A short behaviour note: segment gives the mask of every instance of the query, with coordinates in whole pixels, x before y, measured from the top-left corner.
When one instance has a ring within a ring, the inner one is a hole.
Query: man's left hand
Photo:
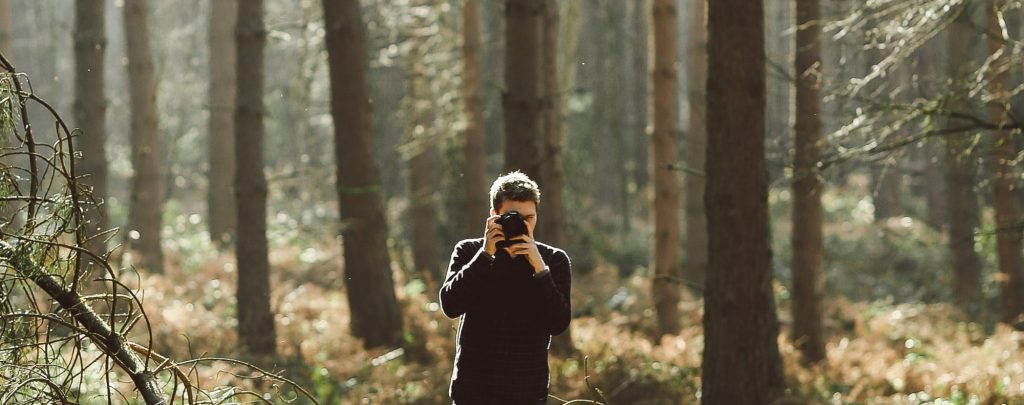
[[[513,257],[522,256],[526,256],[531,265],[536,273],[540,273],[544,270],[545,266],[536,244],[532,238],[526,235],[524,235],[511,239],[521,241],[521,242],[504,248],[509,255]]]

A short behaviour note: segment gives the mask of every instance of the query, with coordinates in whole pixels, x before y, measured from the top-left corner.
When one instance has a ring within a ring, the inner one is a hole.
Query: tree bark
[[[207,207],[208,228],[211,241],[223,248],[234,240],[236,224],[233,184],[235,166],[234,155],[234,124],[232,115],[235,107],[235,79],[236,51],[233,33],[235,29],[237,14],[237,0],[211,0],[211,9],[209,29],[210,58],[209,67],[209,122],[208,145],[209,166]]]
[[[337,168],[336,182],[341,216],[345,274],[353,335],[363,339],[367,348],[400,344],[402,335],[402,318],[395,294],[386,242],[387,232],[377,167],[373,155],[371,115],[365,69],[366,59],[363,43],[363,33],[359,0],[323,0],[331,93],[331,108],[335,131],[335,153]]]
[[[821,70],[821,24],[818,0],[796,0],[795,69],[797,75],[794,104],[794,130],[795,136],[794,157],[792,255],[793,287],[793,339],[803,356],[803,360],[809,363],[820,362],[825,356],[822,322],[821,303],[824,288],[822,274],[823,216],[821,197],[823,186],[822,178],[818,165],[820,158],[822,125],[820,84]]]
[[[992,155],[994,204],[995,208],[995,222],[997,234],[997,253],[999,261],[999,277],[1001,309],[1001,321],[1013,325],[1024,312],[1024,269],[1022,269],[1022,231],[1014,224],[1021,219],[1015,190],[1018,186],[1019,175],[1016,169],[1016,149],[1011,131],[1004,129],[994,130]],[[995,102],[989,104],[989,113],[992,121],[1003,125],[1009,121],[1010,113],[1010,97],[1007,87],[1007,61],[1005,56],[1001,56],[993,62],[989,74],[991,79],[989,91],[995,96]],[[987,0],[988,33],[1002,32],[996,11],[1002,8],[1004,2],[1000,0]],[[1002,49],[1002,41],[989,35],[987,42],[990,58]]]
[[[544,155],[543,150],[544,139],[543,135],[544,101],[541,89],[542,82],[543,21],[547,4],[546,0],[505,0],[506,31],[506,90],[503,96],[503,107],[505,118],[505,172],[519,170],[533,179],[539,179]]]
[[[764,44],[764,11],[762,3],[742,0],[716,0],[708,3],[708,68],[706,121],[708,137],[705,202],[707,209],[709,247],[707,283],[705,293],[703,380],[701,401],[705,404],[768,404],[783,392],[785,382],[777,343],[778,327],[773,297],[765,157],[765,110],[766,94]]]
[[[437,134],[433,124],[435,112],[434,101],[438,97],[431,91],[430,76],[425,70],[428,54],[434,50],[429,48],[425,34],[416,34],[436,21],[427,21],[425,16],[412,17],[416,24],[408,29],[412,33],[408,39],[412,45],[409,49],[407,57],[407,77],[406,111],[410,119],[407,121],[406,140],[410,152],[406,167],[409,191],[409,207],[407,221],[411,228],[411,237],[415,274],[425,282],[428,291],[435,291],[441,287],[435,282],[442,275],[436,274],[440,268],[438,236],[440,232],[436,194],[438,183],[438,165],[439,153],[437,143]],[[413,6],[428,8],[434,6],[424,1],[413,1]]]
[[[466,235],[479,235],[484,231],[481,218],[485,217],[489,208],[487,184],[486,157],[483,126],[483,100],[481,94],[481,72],[479,56],[480,42],[480,19],[479,0],[467,0],[462,10],[462,75],[463,97],[467,123],[465,131],[464,158],[465,165],[464,172],[466,199]]]
[[[239,2],[236,31],[237,51],[237,99],[234,117],[235,133],[235,187],[237,206],[238,239],[235,250],[238,263],[238,286],[237,290],[238,334],[243,348],[253,354],[272,354],[276,352],[274,321],[270,303],[268,244],[266,235],[267,201],[267,183],[264,175],[263,156],[263,139],[264,129],[263,116],[264,50],[266,35],[263,20],[263,0],[247,0]]]
[[[974,192],[976,164],[971,148],[969,134],[961,133],[946,137],[946,165],[947,201],[949,224],[949,244],[953,268],[953,286],[954,296],[958,304],[970,312],[976,312],[979,307],[981,295],[981,265],[980,260],[974,248],[974,234],[979,224],[977,197]],[[961,8],[957,17],[949,26],[947,75],[955,84],[971,79],[969,63],[972,59],[975,34],[971,20],[970,12],[966,5],[960,5]],[[971,105],[962,98],[955,97],[947,104],[950,111],[967,111]],[[948,129],[959,124],[947,119],[945,124]],[[966,94],[965,90],[957,94]]]
[[[652,294],[656,312],[659,335],[679,333],[680,319],[678,308],[680,294],[678,281],[681,275],[679,252],[679,187],[677,149],[676,143],[678,115],[676,56],[676,45],[677,13],[675,0],[654,0],[652,5],[651,44],[653,55],[652,72],[652,95],[653,131],[651,135],[651,171],[654,184],[652,206],[654,232]]]
[[[100,203],[108,197],[107,184],[108,170],[104,147],[106,136],[106,113],[107,101],[105,96],[104,65],[104,56],[106,45],[104,12],[105,8],[105,0],[80,0],[75,2],[75,28],[74,43],[75,65],[75,97],[73,109],[74,118],[81,132],[75,143],[82,154],[81,159],[76,168],[76,175],[82,178],[81,183],[91,190],[90,195]],[[85,246],[88,250],[101,257],[106,256],[106,247],[105,236],[94,237],[98,233],[107,229],[106,206],[102,203],[91,207],[86,213],[85,218],[86,235],[91,238]],[[84,256],[79,263],[85,270],[92,261]]]
[[[564,124],[562,118],[563,104],[562,91],[558,80],[560,70],[565,69],[566,65],[559,65],[560,58],[558,46],[559,40],[559,12],[557,0],[547,0],[547,10],[544,21],[542,71],[546,101],[549,107],[545,112],[544,121],[544,160],[541,165],[541,175],[539,182],[544,191],[544,203],[539,207],[539,218],[543,218],[542,224],[535,234],[535,238],[551,245],[562,248],[566,247],[565,228],[565,215],[562,195],[564,184],[564,173],[562,165],[563,137]],[[570,325],[562,334],[552,337],[551,349],[555,354],[566,356],[575,352]]]
[[[163,257],[160,239],[162,210],[159,139],[156,97],[156,85],[152,54],[149,40],[148,9],[147,0],[124,0],[123,13],[127,52],[130,104],[131,156],[133,171],[128,227],[128,249],[139,255],[138,260],[132,260],[140,267],[155,273],[163,273]]]
[[[685,142],[685,165],[687,169],[683,174],[685,241],[685,256],[683,268],[683,278],[688,287],[696,291],[702,291],[705,284],[707,268],[707,225],[704,201],[705,176],[704,172],[707,137],[705,118],[706,111],[707,45],[706,0],[690,0],[690,31],[688,47],[688,96],[690,120]]]
[[[11,21],[10,0],[0,0],[0,53],[5,54],[9,59],[11,56]]]

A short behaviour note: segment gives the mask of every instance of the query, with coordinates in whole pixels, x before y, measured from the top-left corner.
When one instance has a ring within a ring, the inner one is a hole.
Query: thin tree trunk
[[[657,315],[658,335],[675,334],[680,330],[680,317],[678,309],[680,294],[678,281],[681,275],[679,252],[679,186],[676,138],[678,117],[677,96],[676,45],[677,13],[675,0],[654,0],[652,7],[651,39],[650,44],[653,52],[652,77],[652,96],[653,130],[651,138],[651,170],[654,183],[653,196],[653,213],[654,235],[652,295]]]
[[[128,227],[128,248],[140,256],[138,260],[132,260],[141,267],[155,273],[163,273],[163,257],[160,238],[162,209],[159,143],[156,98],[156,85],[152,55],[149,41],[148,8],[147,0],[125,0],[123,11],[128,67],[130,102],[131,156],[133,171]]]
[[[820,116],[821,110],[820,78],[821,60],[821,24],[818,0],[795,0],[796,10],[795,65],[796,81],[794,109],[795,154],[794,159],[792,251],[793,291],[793,339],[802,353],[805,362],[814,363],[824,359],[825,353],[822,323],[821,302],[823,291],[823,279],[821,274],[823,235],[823,215],[821,199],[823,184],[818,164],[820,157],[822,124]]]
[[[402,334],[402,319],[395,293],[386,242],[387,230],[377,168],[373,153],[371,118],[362,25],[359,0],[323,0],[331,91],[331,108],[335,131],[335,155],[337,167],[336,183],[341,215],[345,275],[353,335],[362,339],[367,348],[400,344]]]
[[[234,239],[236,225],[233,183],[235,166],[234,155],[234,128],[233,113],[235,105],[235,71],[236,61],[234,36],[237,14],[237,0],[211,0],[211,9],[209,29],[210,58],[209,65],[209,131],[208,135],[209,159],[209,184],[207,204],[208,210],[207,214],[210,239],[219,246],[224,247]]]
[[[632,144],[632,181],[635,186],[635,190],[643,190],[649,184],[648,153],[649,146],[646,140],[646,132],[649,115],[647,98],[648,94],[648,34],[649,30],[647,13],[649,9],[648,0],[634,0],[628,2],[631,21],[631,26],[628,32],[630,43],[627,49],[631,56],[631,66],[628,70],[632,85],[629,96],[630,104],[626,107],[632,111],[627,138]],[[576,4],[580,2],[570,2]]]
[[[10,58],[12,49],[11,46],[11,19],[10,0],[0,0],[0,52]]]
[[[765,112],[766,95],[764,45],[764,11],[762,3],[742,0],[716,0],[708,3],[708,40],[707,127],[708,139],[705,201],[707,209],[709,247],[707,283],[705,291],[704,340],[705,344],[702,368],[702,404],[768,404],[783,392],[785,384],[777,341],[779,327],[773,298],[765,155]]]
[[[503,107],[505,118],[505,171],[519,170],[534,180],[540,178],[543,159],[543,129],[544,107],[541,89],[542,81],[543,21],[547,5],[546,0],[505,0],[506,29],[506,89],[503,99]]]
[[[698,291],[704,290],[707,268],[707,226],[704,200],[705,178],[704,172],[707,137],[705,119],[707,64],[707,45],[706,0],[689,0],[691,6],[690,19],[690,31],[688,49],[688,74],[689,128],[685,135],[685,165],[687,170],[683,173],[685,239],[685,258],[683,268],[683,277],[688,287]]]
[[[539,181],[544,190],[544,202],[539,208],[539,217],[543,219],[543,223],[535,236],[540,240],[551,245],[564,248],[566,242],[565,233],[565,216],[562,196],[564,175],[562,164],[563,126],[562,114],[564,102],[558,80],[560,70],[567,67],[557,64],[561,59],[558,51],[559,35],[559,10],[557,0],[547,0],[547,12],[544,19],[542,71],[546,101],[550,107],[544,117],[545,158],[541,166],[541,177]],[[551,349],[556,354],[564,356],[572,354],[575,350],[571,335],[571,325],[563,333],[553,337],[551,343]]]
[[[415,274],[424,280],[428,291],[434,291],[441,286],[436,285],[440,244],[437,243],[439,234],[438,205],[435,199],[438,182],[438,162],[439,154],[433,122],[435,111],[433,102],[436,98],[431,89],[430,78],[425,71],[426,57],[432,50],[428,48],[426,35],[413,34],[408,40],[412,45],[407,56],[407,70],[409,74],[407,81],[406,110],[410,117],[406,132],[406,141],[410,147],[410,153],[407,163],[407,173],[409,192],[409,206],[407,222],[411,227],[411,237]],[[409,31],[414,33],[435,22],[424,20],[429,17],[418,16],[412,18],[416,21]],[[421,0],[412,5],[416,7],[434,7],[425,1]]]
[[[974,248],[974,234],[979,224],[977,197],[973,189],[976,166],[975,159],[970,147],[971,141],[966,134],[955,134],[946,138],[946,162],[947,203],[949,216],[949,244],[953,268],[953,292],[958,304],[970,312],[976,312],[979,307],[981,295],[981,265],[980,260]],[[969,79],[970,69],[968,63],[972,58],[974,32],[969,9],[962,4],[959,14],[949,27],[947,72],[954,84]],[[954,97],[947,107],[952,111],[966,111],[970,106],[968,102]],[[960,125],[947,119],[946,127],[952,127]]]
[[[264,46],[267,39],[263,21],[263,0],[246,0],[239,2],[236,33],[237,47],[237,100],[234,118],[235,132],[235,185],[237,208],[238,239],[236,245],[238,277],[237,302],[239,339],[244,349],[253,354],[272,354],[276,352],[274,320],[270,303],[268,244],[266,235],[267,201],[267,183],[264,175],[263,152],[264,125],[263,120]]]
[[[79,0],[75,2],[75,29],[74,42],[75,64],[75,97],[73,111],[76,126],[81,130],[81,134],[76,140],[76,144],[82,153],[81,160],[76,169],[84,184],[91,189],[90,195],[100,203],[108,197],[107,186],[108,168],[104,149],[106,136],[106,113],[107,101],[105,96],[104,65],[104,56],[106,45],[104,14],[105,0]],[[106,235],[95,237],[98,233],[107,230],[106,205],[100,204],[90,208],[85,215],[86,236],[93,238],[85,244],[88,250],[102,257],[106,254]],[[92,261],[84,257],[78,265],[87,266]]]
[[[481,71],[479,58],[480,40],[480,21],[479,0],[467,0],[462,10],[462,75],[463,97],[467,123],[465,131],[464,158],[465,165],[464,172],[466,199],[466,235],[481,235],[483,231],[482,218],[486,216],[489,206],[487,184],[487,174],[485,162],[486,155],[483,126],[483,104],[481,92]]]
[[[1016,149],[1011,131],[1002,129],[995,131],[992,157],[993,175],[993,188],[995,211],[995,222],[997,233],[997,253],[999,261],[999,279],[1002,309],[1000,321],[1013,325],[1024,312],[1024,269],[1022,269],[1022,234],[1020,228],[1013,225],[1021,219],[1014,189],[1018,187],[1018,174],[1016,168]],[[1009,121],[1010,103],[1007,85],[1007,62],[1005,56],[1001,56],[992,65],[990,92],[994,94],[998,103],[989,103],[989,113],[992,121],[1001,125]],[[988,12],[988,33],[1001,32],[997,11],[1003,6],[1003,0],[988,0],[987,4]],[[990,57],[1001,50],[1002,42],[990,35],[987,40]]]
[[[877,163],[871,170],[871,183],[874,206],[874,217],[876,222],[881,222],[887,219],[899,216],[903,214],[900,198],[901,196],[901,183],[898,165],[894,159],[887,159],[886,161]]]

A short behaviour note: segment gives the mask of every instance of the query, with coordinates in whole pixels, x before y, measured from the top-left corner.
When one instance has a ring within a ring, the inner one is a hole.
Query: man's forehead
[[[519,212],[523,215],[532,215],[536,214],[536,204],[532,201],[523,201],[507,200],[507,199],[502,201],[501,208],[499,214],[502,214],[511,210],[515,210]]]

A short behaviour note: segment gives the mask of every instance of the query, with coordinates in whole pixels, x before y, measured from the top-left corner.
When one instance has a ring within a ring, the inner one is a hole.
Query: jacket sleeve
[[[541,284],[543,293],[544,311],[543,315],[547,332],[551,335],[559,335],[567,329],[571,318],[571,265],[569,257],[564,251],[558,250],[551,256],[550,263],[546,263],[550,272],[536,281]]]
[[[439,301],[443,313],[450,318],[456,318],[462,315],[476,302],[483,291],[493,259],[483,252],[482,246],[478,248],[472,239],[459,243],[454,249],[444,282],[439,293]]]

